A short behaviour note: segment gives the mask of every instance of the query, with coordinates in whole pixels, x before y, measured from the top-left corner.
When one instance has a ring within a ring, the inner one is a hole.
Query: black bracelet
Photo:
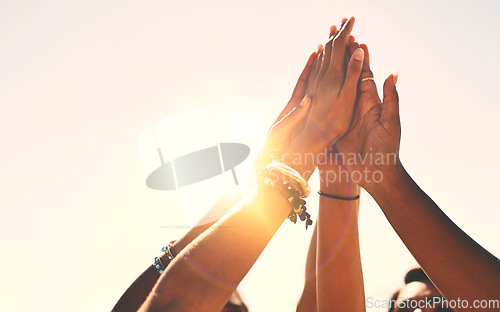
[[[357,200],[361,197],[358,195],[357,195],[353,197],[343,197],[327,194],[320,191],[318,191],[318,193],[319,195],[334,199],[343,200],[348,201]]]

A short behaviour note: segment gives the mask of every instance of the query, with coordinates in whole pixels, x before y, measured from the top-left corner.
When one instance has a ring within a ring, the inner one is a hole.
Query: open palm
[[[359,93],[356,108],[350,130],[344,137],[337,142],[333,148],[337,160],[342,160],[342,164],[350,172],[352,181],[366,188],[371,183],[380,181],[385,173],[391,170],[399,161],[399,145],[401,133],[397,92],[395,88],[396,77],[391,74],[384,83],[384,97],[382,102],[377,93],[375,82],[371,80],[362,81],[365,77],[373,77],[369,64],[369,55],[366,45],[360,45],[365,52],[365,61],[360,79]],[[360,46],[355,42],[351,42],[348,50],[353,51]],[[321,170],[329,170],[338,164],[326,164]]]

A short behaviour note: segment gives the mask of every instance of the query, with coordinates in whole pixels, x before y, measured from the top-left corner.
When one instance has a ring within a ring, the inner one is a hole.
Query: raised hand
[[[365,53],[365,60],[360,78],[358,100],[352,123],[349,132],[334,145],[333,150],[336,154],[335,160],[342,159],[344,166],[349,170],[351,181],[365,188],[375,183],[381,182],[385,175],[390,174],[400,166],[399,155],[399,147],[401,132],[399,113],[399,101],[395,85],[397,81],[397,75],[392,74],[385,80],[383,101],[380,100],[369,64],[369,55],[367,45],[360,45],[352,39],[348,46],[351,54],[361,47]]]
[[[352,16],[349,20],[344,19],[341,29],[337,32],[334,26],[331,30],[331,38],[327,43],[324,50],[319,53],[317,61],[313,67],[306,94],[311,98],[312,103],[308,116],[308,121],[303,132],[309,140],[313,140],[317,143],[314,151],[318,152],[330,146],[343,136],[348,130],[352,119],[357,93],[358,82],[362,67],[364,55],[364,51],[360,48],[353,52],[348,63],[344,62],[348,54],[347,45],[355,21]]]
[[[255,165],[257,170],[261,169],[271,162],[273,159],[277,160],[281,158],[284,153],[287,152],[293,140],[303,129],[306,123],[306,116],[311,102],[309,98],[305,98],[306,89],[309,79],[311,69],[316,62],[317,52],[313,52],[308,59],[304,68],[299,77],[290,99],[269,130],[262,153],[256,160]]]
[[[348,134],[338,142],[336,147],[337,153],[354,152],[358,154],[356,163],[350,163],[346,158],[346,164],[351,172],[352,180],[359,179],[359,183],[376,201],[394,229],[440,293],[449,301],[461,300],[471,302],[478,299],[493,300],[498,298],[500,279],[500,266],[497,258],[484,249],[458,227],[411,178],[402,165],[399,158],[399,147],[401,132],[399,113],[399,101],[396,89],[397,75],[391,74],[385,81],[383,88],[384,95],[382,101],[378,98],[374,81],[366,78],[373,76],[369,68],[369,57],[368,57],[360,81],[360,92],[356,111],[352,127]],[[484,308],[484,311],[499,311],[493,306]],[[351,42],[350,52],[357,48],[357,43]],[[470,309],[457,307],[457,311],[470,311]],[[366,46],[361,46],[368,55]]]

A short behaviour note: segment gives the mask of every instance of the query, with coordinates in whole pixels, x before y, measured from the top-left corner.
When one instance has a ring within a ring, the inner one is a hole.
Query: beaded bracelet
[[[174,259],[174,255],[172,254],[171,249],[173,247],[173,243],[176,241],[173,241],[171,242],[165,246],[161,248],[162,252],[167,255],[167,257],[170,261]]]
[[[296,170],[289,166],[285,164],[275,160],[274,160],[265,168],[270,170],[274,170],[281,173],[285,175],[294,181],[299,185],[300,197],[303,198],[310,196],[311,188],[307,182]]]
[[[156,270],[160,276],[163,273],[166,268],[164,264],[161,261],[159,257],[156,257],[155,256],[153,265]]]
[[[292,223],[297,223],[297,215],[301,221],[305,221],[306,230],[311,223],[312,225],[312,221],[309,214],[306,211],[306,201],[300,197],[301,193],[288,182],[286,181],[280,181],[276,182],[270,177],[273,176],[274,178],[273,168],[266,167],[259,174],[260,178],[261,176],[262,183],[273,188],[277,189],[283,197],[285,197],[292,207],[292,209],[288,217]]]
[[[154,260],[153,265],[156,270],[160,276],[163,273],[166,268],[166,267],[162,262],[160,258],[161,257],[155,257]],[[171,241],[167,246],[162,247],[162,251],[167,257],[169,261],[169,264],[174,258],[174,256],[171,251],[172,246],[175,241]]]

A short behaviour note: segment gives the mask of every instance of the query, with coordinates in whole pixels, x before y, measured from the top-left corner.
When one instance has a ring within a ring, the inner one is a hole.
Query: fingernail
[[[307,94],[302,100],[299,105],[302,107],[306,107],[305,106],[309,105],[309,104],[311,101],[310,97]]]
[[[353,58],[358,61],[363,61],[364,56],[364,52],[363,49],[359,48],[358,48],[354,51],[353,56]]]
[[[393,81],[394,85],[396,85],[398,80],[398,71],[396,70],[393,74]]]

